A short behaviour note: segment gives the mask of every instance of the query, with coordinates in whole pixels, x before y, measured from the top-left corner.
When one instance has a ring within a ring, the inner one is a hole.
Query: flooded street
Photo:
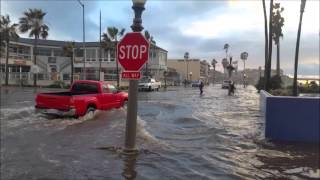
[[[78,119],[68,118],[49,118],[40,114],[34,114],[34,96],[38,92],[58,91],[53,89],[11,88],[1,89],[1,180],[14,179],[24,180],[39,179],[72,179],[76,180],[87,179],[125,179],[125,176],[140,179],[235,179],[316,179],[320,177],[319,156],[319,145],[290,143],[270,142],[264,139],[264,123],[259,108],[259,95],[254,87],[250,86],[245,89],[238,87],[235,96],[228,96],[226,90],[221,89],[221,85],[205,86],[203,96],[199,96],[199,90],[195,88],[172,87],[165,91],[139,93],[137,145],[139,152],[138,157],[125,157],[119,153],[124,144],[126,113],[126,109],[117,109],[110,111],[97,111],[93,119],[83,117]]]

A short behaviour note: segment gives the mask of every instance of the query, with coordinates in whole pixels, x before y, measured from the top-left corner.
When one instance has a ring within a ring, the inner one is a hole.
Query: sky
[[[243,68],[243,63],[240,59],[240,53],[245,51],[249,54],[246,64],[246,68],[253,68],[264,67],[264,21],[262,0],[147,0],[142,17],[144,27],[154,38],[158,46],[168,51],[168,59],[183,58],[184,52],[189,52],[191,58],[196,58],[210,62],[214,57],[218,62],[217,69],[222,70],[221,60],[226,56],[223,47],[226,42],[230,45],[229,51],[234,60],[239,60],[239,70]],[[1,15],[7,14],[11,17],[12,21],[17,23],[24,12],[29,8],[39,8],[47,13],[44,21],[50,27],[48,39],[57,40],[67,40],[82,41],[82,8],[76,0],[1,0]],[[102,31],[105,32],[107,27],[113,26],[126,29],[126,32],[130,32],[134,14],[131,8],[132,0],[82,0],[85,6],[86,41],[99,41],[99,13],[102,12]],[[320,2],[316,0],[307,0],[302,25],[299,60],[298,74],[306,76],[319,76],[319,44],[320,40],[319,21],[319,14]],[[284,9],[283,16],[285,20],[283,30],[284,37],[280,42],[280,53],[281,67],[285,74],[293,75],[295,49],[300,12],[300,0],[273,0],[279,2]],[[276,46],[273,46],[273,55],[272,68],[276,67]],[[19,34],[23,37],[28,37],[28,34]],[[267,10],[270,2],[266,0]]]

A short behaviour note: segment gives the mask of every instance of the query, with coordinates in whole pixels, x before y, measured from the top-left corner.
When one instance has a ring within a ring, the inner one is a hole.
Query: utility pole
[[[99,31],[99,40],[100,44],[99,49],[99,66],[98,79],[101,81],[102,80],[100,76],[102,75],[100,75],[101,73],[101,67],[102,59],[101,55],[102,57],[101,53],[102,55],[101,48],[101,9],[100,11],[100,16]]]
[[[85,22],[84,15],[85,11],[84,4],[80,2],[82,1],[78,0],[79,4],[82,6],[83,10],[83,54],[84,58],[83,59],[84,63],[83,61],[83,71],[84,79],[86,79],[86,64],[85,66],[86,60],[86,53],[85,38]]]

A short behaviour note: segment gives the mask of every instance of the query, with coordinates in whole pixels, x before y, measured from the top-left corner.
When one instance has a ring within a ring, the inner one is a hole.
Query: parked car
[[[192,87],[199,87],[201,82],[202,81],[193,81],[191,84]]]
[[[140,90],[146,90],[151,91],[156,90],[158,91],[161,87],[161,82],[157,82],[155,79],[151,78],[142,78],[139,83],[138,88]]]
[[[80,80],[74,82],[71,87],[69,91],[61,92],[39,93],[35,98],[36,103],[35,107],[37,112],[62,116],[72,116],[77,117],[85,115],[86,113],[93,112],[98,109],[99,110],[106,110],[114,108],[119,108],[125,105],[128,100],[128,94],[125,92],[121,92],[116,89],[113,85],[105,82],[86,80]]]
[[[224,80],[222,84],[222,89],[228,89],[230,85],[232,82],[231,80]]]

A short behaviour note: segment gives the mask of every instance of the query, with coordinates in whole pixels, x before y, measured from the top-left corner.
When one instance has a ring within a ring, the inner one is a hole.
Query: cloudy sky
[[[184,52],[188,51],[191,58],[197,58],[210,61],[214,58],[220,62],[225,55],[223,49],[223,45],[227,42],[230,46],[230,52],[234,60],[239,60],[240,53],[244,51],[249,53],[248,60],[246,66],[250,68],[257,68],[264,65],[264,24],[262,4],[261,0],[163,0],[148,0],[146,4],[146,9],[143,14],[143,26],[149,31],[156,41],[158,46],[168,50],[168,58],[183,58]],[[48,39],[59,40],[69,40],[82,41],[82,9],[77,0],[1,0],[1,14],[9,14],[13,21],[17,22],[22,13],[29,8],[39,8],[46,12],[45,21],[50,27],[49,35]],[[128,0],[82,0],[85,6],[86,41],[98,41],[99,37],[99,12],[102,11],[102,31],[105,31],[106,27],[113,26],[124,28],[129,32],[133,16],[132,5],[132,1]],[[299,74],[304,75],[319,75],[319,9],[320,5],[318,0],[307,0],[303,21],[300,48]],[[299,18],[300,0],[273,0],[280,3],[284,10],[283,15],[285,19],[285,24],[283,30],[284,37],[281,41],[281,67],[287,75],[293,73],[295,47]],[[276,49],[274,45],[274,56],[272,64],[275,68],[275,57]],[[267,9],[270,1],[266,1]],[[239,70],[243,66],[239,61],[240,65]],[[24,38],[28,35],[22,35]]]

